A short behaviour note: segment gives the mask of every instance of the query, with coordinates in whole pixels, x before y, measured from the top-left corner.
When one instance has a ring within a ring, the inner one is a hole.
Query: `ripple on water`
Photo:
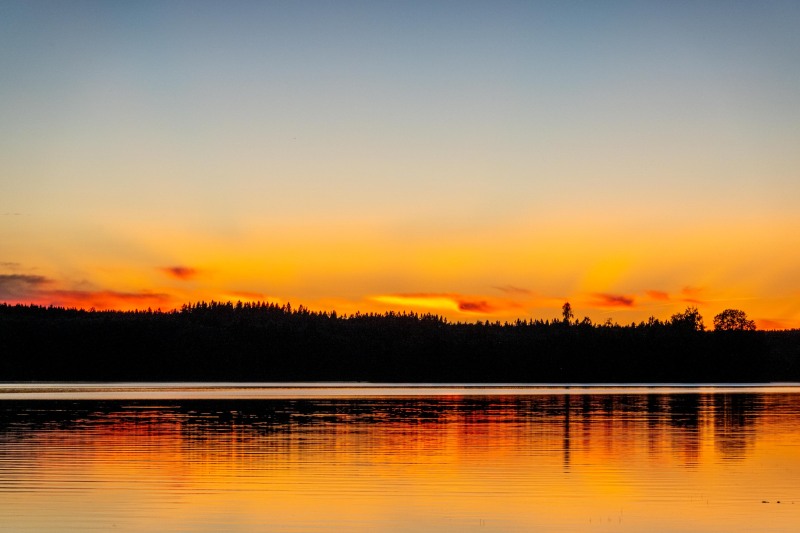
[[[800,391],[682,391],[637,390],[530,393],[413,395],[409,394],[258,399],[218,398],[67,400],[7,400],[0,403],[0,530],[11,531],[209,531],[534,531],[741,531],[794,532],[800,519],[800,498],[794,482],[800,475]]]

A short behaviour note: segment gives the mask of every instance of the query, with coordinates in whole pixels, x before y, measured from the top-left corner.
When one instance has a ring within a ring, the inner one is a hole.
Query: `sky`
[[[554,318],[568,300],[578,318],[625,323],[669,316],[695,305],[708,323],[724,308],[742,309],[763,329],[800,328],[800,2],[671,1],[411,2],[62,2],[6,0],[0,10],[0,301],[101,309],[172,308],[200,300],[265,301],[343,313],[401,311],[431,312],[458,321]]]

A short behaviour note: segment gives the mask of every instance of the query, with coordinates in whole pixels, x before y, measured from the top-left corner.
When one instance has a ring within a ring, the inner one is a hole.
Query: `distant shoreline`
[[[426,384],[471,383],[477,386],[500,383],[550,385],[592,383],[636,384],[759,383],[800,382],[800,331],[699,331],[680,323],[651,322],[625,326],[546,321],[518,321],[514,323],[452,324],[437,316],[410,313],[340,317],[332,314],[267,305],[254,306],[210,303],[171,312],[85,311],[46,307],[0,305],[0,382],[230,382],[234,383],[353,382],[395,384]]]

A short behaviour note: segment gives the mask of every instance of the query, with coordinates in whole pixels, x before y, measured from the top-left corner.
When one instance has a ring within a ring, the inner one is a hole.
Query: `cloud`
[[[697,304],[701,304],[705,303],[704,300],[700,299],[700,295],[705,289],[696,287],[686,286],[681,291],[681,301],[688,303]]]
[[[185,266],[172,266],[170,267],[162,267],[158,270],[170,277],[184,281],[190,280],[196,277],[199,273],[198,269]]]
[[[164,306],[171,303],[172,299],[169,295],[162,293],[154,293],[145,291],[137,292],[122,292],[107,290],[90,291],[70,290],[55,290],[53,291],[44,291],[39,294],[39,298],[43,299],[50,305],[81,308],[92,308],[104,310],[113,309],[126,309]]]
[[[609,294],[605,293],[596,293],[592,295],[595,300],[592,303],[597,306],[602,307],[634,307],[635,302],[634,298],[630,296]]]
[[[265,295],[263,293],[246,291],[230,291],[226,293],[226,294],[235,298],[240,298],[240,299],[256,301],[265,299]]]
[[[54,281],[43,276],[35,275],[11,274],[0,275],[0,301],[11,303],[45,305],[51,305],[63,307],[106,309],[137,309],[149,307],[161,307],[172,303],[172,298],[168,294],[145,291],[135,292],[123,292],[108,290],[80,290],[58,289],[53,288]]]
[[[222,298],[235,302],[240,301],[244,303],[248,302],[252,303],[259,302],[282,305],[284,302],[282,299],[264,294],[264,293],[248,291],[240,291],[236,290],[234,291],[227,291],[220,294]]]
[[[459,310],[467,312],[489,314],[497,309],[486,301],[480,301],[458,300],[458,306]]]
[[[496,286],[492,288],[508,294],[532,295],[532,291],[527,289],[518,287],[511,285],[507,285],[503,286]]]
[[[667,292],[663,291],[655,290],[648,290],[645,295],[651,299],[661,301],[670,301],[670,296]]]
[[[661,301],[675,301],[688,303],[698,305],[706,302],[701,297],[701,295],[706,289],[697,287],[685,286],[676,294],[671,294],[665,291],[657,290],[649,290],[645,292],[646,296],[652,300]]]
[[[10,274],[0,275],[0,300],[10,300],[25,299],[37,294],[43,287],[50,283],[50,280],[42,276],[36,275]]]
[[[457,295],[449,294],[412,293],[396,294],[374,296],[370,299],[385,304],[411,307],[419,307],[444,310],[449,310],[458,311]]]
[[[453,311],[465,314],[490,314],[520,308],[518,303],[511,301],[473,297],[450,293],[406,293],[402,294],[381,295],[372,297],[369,299],[381,303],[409,308],[424,308],[442,311]]]
[[[0,267],[11,270],[16,270],[20,268],[22,264],[15,262],[9,262],[5,261],[7,262],[0,262]]]
[[[800,323],[796,320],[777,319],[757,318],[755,320],[757,329],[764,330],[777,330],[796,329],[800,328]]]

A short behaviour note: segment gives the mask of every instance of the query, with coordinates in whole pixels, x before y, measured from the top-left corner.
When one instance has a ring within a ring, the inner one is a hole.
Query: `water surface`
[[[800,524],[800,388],[793,386],[542,387],[474,386],[420,387],[340,384],[262,385],[0,384],[0,531],[465,531],[796,532]]]

